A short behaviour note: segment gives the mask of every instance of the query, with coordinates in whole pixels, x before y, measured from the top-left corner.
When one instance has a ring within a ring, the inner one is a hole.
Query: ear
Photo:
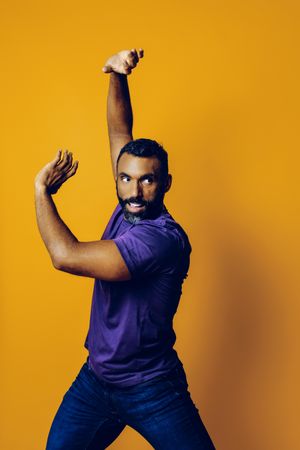
[[[165,187],[164,191],[167,192],[168,192],[171,187],[172,183],[172,175],[170,174],[169,173],[165,182]]]

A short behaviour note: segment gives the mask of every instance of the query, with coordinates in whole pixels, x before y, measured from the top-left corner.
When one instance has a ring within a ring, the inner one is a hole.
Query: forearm
[[[79,242],[66,225],[61,219],[58,213],[52,198],[47,192],[45,187],[35,187],[35,199],[37,222],[41,236],[50,255],[55,268],[72,274],[101,279],[108,281],[123,281],[131,279],[131,275],[115,243],[110,240],[103,240],[85,243]]]
[[[74,250],[78,242],[77,238],[72,233],[60,217],[52,198],[47,192],[46,187],[37,185],[35,187],[35,202],[37,222],[41,236],[52,260],[54,266],[58,268],[62,261],[67,258],[67,255]]]
[[[121,135],[132,136],[133,118],[129,89],[126,75],[118,74],[114,72],[110,74],[110,79],[107,103],[107,120],[109,137],[119,136]]]

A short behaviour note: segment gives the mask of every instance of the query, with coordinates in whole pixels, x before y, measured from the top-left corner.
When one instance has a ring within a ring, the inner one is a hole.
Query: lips
[[[132,210],[136,211],[141,209],[144,208],[144,205],[140,203],[132,202],[128,202],[127,204],[130,208]]]

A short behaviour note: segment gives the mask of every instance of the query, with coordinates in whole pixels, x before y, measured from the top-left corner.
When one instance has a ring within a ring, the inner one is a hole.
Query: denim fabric
[[[52,424],[48,438],[46,450],[101,450],[107,448],[118,436],[127,424],[139,433],[157,450],[211,450],[215,448],[200,418],[198,410],[190,397],[187,380],[183,367],[179,366],[166,375],[162,375],[130,387],[122,388],[113,386],[99,379],[86,361],[75,380],[65,395]]]

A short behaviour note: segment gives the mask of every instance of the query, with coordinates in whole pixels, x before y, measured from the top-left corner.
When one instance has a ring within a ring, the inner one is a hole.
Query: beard
[[[149,201],[145,200],[141,197],[131,197],[127,199],[122,199],[119,194],[117,185],[116,188],[117,196],[123,212],[125,220],[133,224],[138,222],[141,220],[150,219],[154,219],[160,215],[165,208],[163,202],[165,191],[159,190],[156,196],[153,200]],[[145,207],[142,211],[132,212],[127,209],[126,205],[130,203],[137,203]]]

